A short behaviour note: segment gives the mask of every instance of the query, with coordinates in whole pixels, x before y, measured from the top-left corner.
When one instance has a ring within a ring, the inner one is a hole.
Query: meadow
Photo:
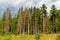
[[[37,35],[24,35],[26,34],[19,35],[9,34],[11,35],[7,34],[9,35],[0,35],[0,40],[60,40],[60,34],[40,34],[40,37],[37,37]]]

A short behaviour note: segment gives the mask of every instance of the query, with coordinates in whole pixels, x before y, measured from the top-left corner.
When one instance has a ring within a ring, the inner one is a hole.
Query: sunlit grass
[[[36,40],[35,37],[35,35],[25,35],[21,34],[23,35],[0,35],[0,40]],[[40,39],[41,40],[56,40],[57,36],[57,34],[41,34]],[[60,35],[59,33],[58,35]]]

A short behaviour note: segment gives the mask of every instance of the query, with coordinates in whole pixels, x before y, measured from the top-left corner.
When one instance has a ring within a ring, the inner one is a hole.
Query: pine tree
[[[22,9],[19,9],[17,17],[18,21],[17,19],[17,33],[20,33],[21,35],[21,31],[22,21],[21,13]]]
[[[47,17],[47,10],[46,12],[47,7],[45,5],[44,3],[41,8],[42,18],[42,29],[44,34],[47,26],[47,19],[46,21]]]
[[[57,9],[56,9],[55,5],[52,5],[51,12],[50,10],[51,15],[50,20],[51,20],[53,29],[52,28],[53,33],[56,33],[56,26],[55,21],[57,13]]]
[[[28,31],[28,36],[29,34],[29,29],[30,31],[29,24],[29,12],[30,14],[29,9],[25,8],[25,25],[27,25]]]
[[[4,31],[8,32],[11,31],[11,13],[8,7],[7,10],[4,12],[3,17],[3,25]]]

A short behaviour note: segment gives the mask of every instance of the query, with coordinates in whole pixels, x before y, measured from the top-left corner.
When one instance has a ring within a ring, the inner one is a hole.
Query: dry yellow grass
[[[43,34],[41,38],[41,40],[56,40],[57,34]]]
[[[0,36],[0,40],[35,40],[35,35],[2,35],[4,36]],[[56,40],[57,34],[42,34],[40,38],[40,40]]]

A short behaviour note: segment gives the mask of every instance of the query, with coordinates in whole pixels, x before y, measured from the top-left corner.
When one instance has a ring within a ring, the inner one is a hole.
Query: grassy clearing
[[[35,37],[35,35],[0,35],[0,40],[36,40]],[[57,34],[41,34],[40,40],[56,40],[57,36]]]
[[[43,37],[42,35],[41,40],[56,40],[57,34],[43,34]]]

